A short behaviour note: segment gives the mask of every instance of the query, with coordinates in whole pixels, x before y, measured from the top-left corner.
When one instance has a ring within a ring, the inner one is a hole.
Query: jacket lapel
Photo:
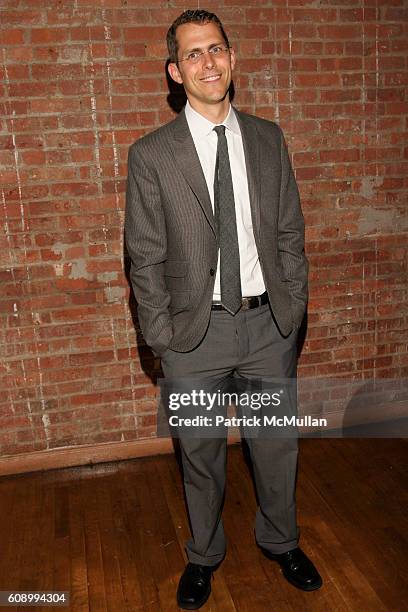
[[[210,198],[205,178],[185,116],[184,108],[172,124],[173,133],[173,137],[170,141],[176,163],[196,197],[214,233],[216,233],[215,226],[215,221]]]
[[[187,122],[184,108],[172,124],[173,136],[170,141],[176,163],[196,197],[215,235],[216,233],[214,215],[208,190],[204,175]],[[253,226],[259,233],[260,223],[260,154],[259,139],[256,126],[249,118],[234,107],[240,125],[243,143],[247,174],[248,186]]]
[[[260,225],[260,192],[261,188],[260,177],[260,153],[259,138],[256,127],[246,114],[240,112],[234,106],[234,110],[238,119],[242,135],[245,159],[247,174],[248,186],[253,226],[259,233]]]

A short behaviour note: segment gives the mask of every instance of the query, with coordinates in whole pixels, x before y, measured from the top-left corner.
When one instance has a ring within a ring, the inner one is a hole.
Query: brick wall
[[[129,289],[123,273],[123,220],[127,149],[134,140],[173,117],[167,105],[164,38],[168,25],[186,6],[183,1],[85,0],[2,0],[1,5],[1,199],[1,319],[0,448],[3,455],[89,443],[140,439],[154,434],[155,388],[151,380],[153,360],[134,327],[129,307]],[[307,251],[311,265],[311,293],[307,334],[300,362],[300,376],[341,375],[358,378],[407,376],[407,144],[407,14],[403,0],[352,1],[263,0],[211,0],[205,6],[218,12],[238,53],[235,104],[242,109],[279,122],[285,131],[300,188],[307,227]]]

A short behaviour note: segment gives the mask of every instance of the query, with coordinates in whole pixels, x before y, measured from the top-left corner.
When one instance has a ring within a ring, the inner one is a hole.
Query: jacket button
[[[212,268],[210,270],[210,275],[213,276],[215,275],[215,270],[216,269]]]

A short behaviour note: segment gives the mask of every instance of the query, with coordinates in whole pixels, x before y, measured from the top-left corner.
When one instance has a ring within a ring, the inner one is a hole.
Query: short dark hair
[[[213,13],[203,10],[186,10],[178,17],[177,17],[168,30],[166,39],[170,62],[177,63],[178,61],[178,42],[176,36],[176,31],[179,26],[188,23],[199,23],[201,24],[214,23],[218,26],[226,44],[229,48],[229,41],[222,24],[219,18]]]

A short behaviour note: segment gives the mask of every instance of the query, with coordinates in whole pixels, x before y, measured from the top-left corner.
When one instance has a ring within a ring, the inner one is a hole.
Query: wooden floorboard
[[[185,564],[184,542],[190,536],[179,465],[176,455],[161,456],[5,477],[0,478],[0,590],[65,590],[70,592],[71,602],[69,609],[75,612],[169,612],[178,610],[175,598],[178,580]],[[277,565],[265,558],[255,544],[253,531],[256,501],[248,464],[240,446],[229,447],[227,488],[223,519],[228,545],[227,556],[215,575],[211,597],[202,610],[206,612],[378,612],[397,612],[408,609],[407,575],[408,557],[408,514],[407,441],[400,439],[305,439],[300,441],[300,454],[297,496],[301,546],[319,568],[324,581],[323,589],[310,593],[299,591],[285,581]]]

